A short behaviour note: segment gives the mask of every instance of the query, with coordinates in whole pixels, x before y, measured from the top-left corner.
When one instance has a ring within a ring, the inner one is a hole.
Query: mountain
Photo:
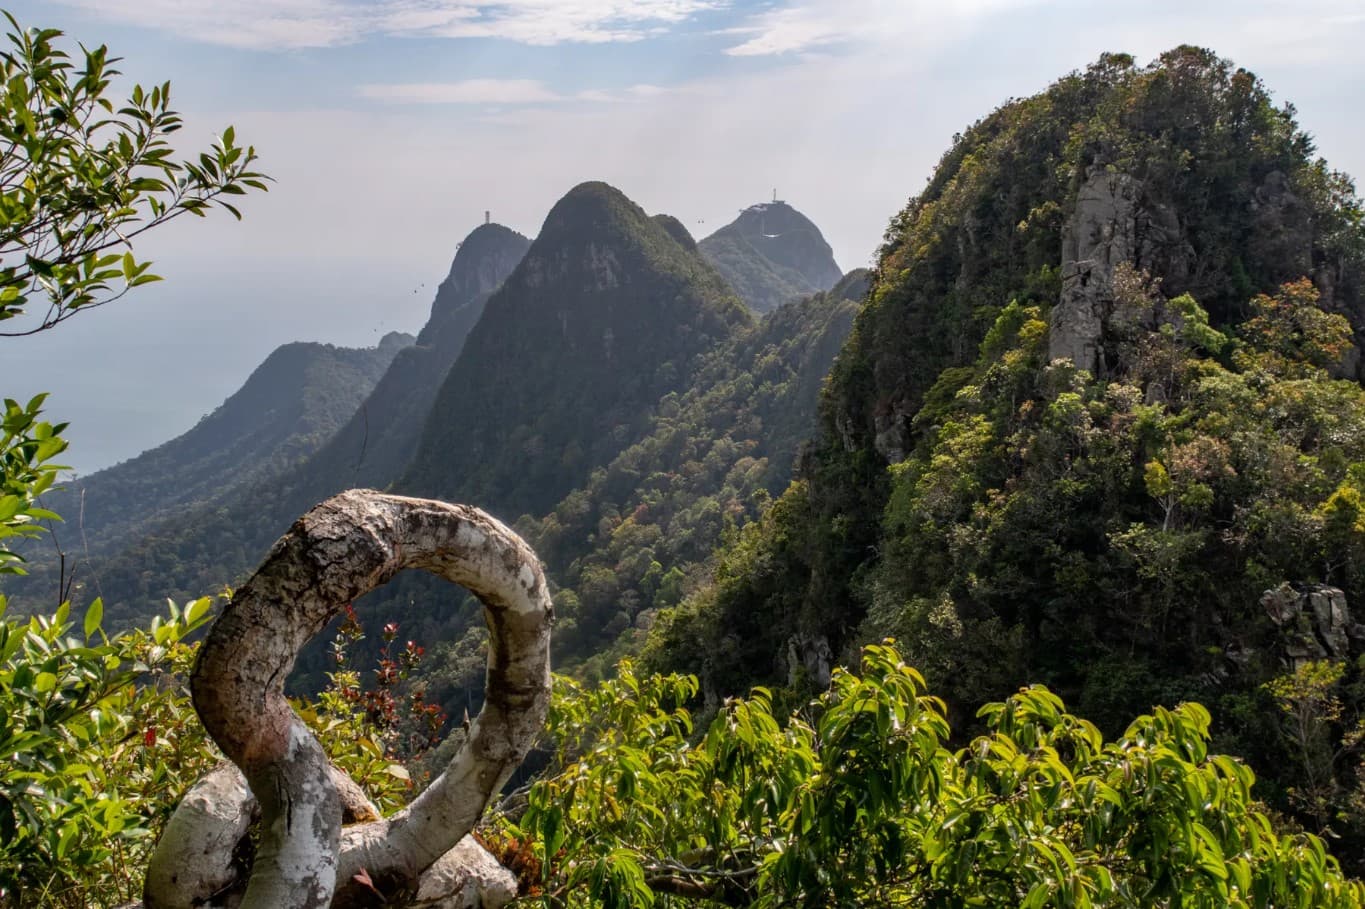
[[[391,353],[364,385],[338,378],[335,389],[352,391],[344,406],[318,407],[331,423],[306,453],[268,469],[248,459],[257,468],[232,487],[233,494],[202,500],[186,497],[184,507],[154,512],[134,528],[100,537],[102,545],[90,546],[88,563],[77,564],[76,579],[107,598],[110,618],[141,617],[166,596],[185,600],[238,581],[294,519],[320,500],[350,487],[390,485],[409,461],[434,396],[490,295],[522,258],[531,241],[499,224],[480,225],[460,244],[446,279],[439,286],[428,321],[413,344],[410,336],[401,336],[406,345]],[[56,579],[52,571],[35,571],[32,577],[12,585],[9,592],[21,602],[35,596],[46,602],[55,595]],[[225,423],[208,418],[200,424],[222,425],[225,436],[206,440],[225,452],[233,451],[239,436],[251,436],[257,415],[247,407],[244,421]],[[165,473],[144,465],[126,475],[154,487]],[[79,502],[61,502],[57,513],[77,515]],[[308,383],[288,382],[281,387],[301,391]],[[316,418],[295,416],[299,426],[310,426]]]
[[[829,686],[834,666],[855,661],[861,645],[890,638],[944,700],[963,741],[984,729],[979,707],[1041,682],[1104,733],[1121,735],[1133,716],[1194,701],[1209,708],[1212,749],[1242,756],[1258,776],[1258,792],[1293,824],[1339,836],[1352,862],[1365,852],[1364,777],[1355,758],[1365,698],[1365,394],[1359,344],[1365,336],[1365,209],[1350,180],[1314,157],[1312,142],[1255,76],[1200,48],[1178,47],[1145,67],[1117,54],[993,112],[957,138],[924,190],[891,223],[864,306],[822,392],[819,431],[802,457],[796,480],[761,517],[725,539],[708,583],[656,617],[640,660],[645,669],[698,672],[710,700],[768,685],[785,701]]]
[[[750,308],[759,313],[769,312],[781,304],[817,292],[829,290],[843,277],[829,246],[814,223],[784,201],[754,204],[743,210],[737,219],[696,244],[702,254],[735,290]]]
[[[484,303],[502,284],[524,257],[532,242],[528,238],[502,225],[489,222],[475,228],[460,244],[448,275],[438,289],[428,321],[419,334],[416,344],[438,350],[448,357],[446,368],[457,358],[467,336],[481,315]]]
[[[833,290],[783,305],[756,324],[742,327],[703,355],[688,388],[668,392],[654,404],[641,436],[539,517],[522,516],[516,528],[536,549],[556,590],[555,664],[564,671],[586,676],[610,673],[618,658],[637,652],[654,617],[707,579],[712,551],[729,534],[761,515],[791,481],[800,445],[814,430],[820,385],[851,327],[869,283],[866,271],[850,272]],[[357,607],[364,622],[372,628],[397,622],[406,638],[430,642],[434,653],[421,672],[430,693],[454,714],[479,706],[467,699],[481,688],[483,624],[479,604],[421,575],[401,576]],[[304,673],[323,671],[322,653],[312,652],[300,662]]]
[[[659,668],[706,666],[709,684],[724,695],[800,677],[819,681],[860,643],[894,633],[963,711],[1031,681],[1047,682],[1102,723],[1180,698],[1251,700],[1277,668],[1284,644],[1259,602],[1277,584],[1338,586],[1353,605],[1365,598],[1356,537],[1332,529],[1364,479],[1355,382],[1334,382],[1325,371],[1359,378],[1359,362],[1344,341],[1365,336],[1365,223],[1350,181],[1313,157],[1311,141],[1254,76],[1201,49],[1181,47],[1145,67],[1113,54],[1033,97],[1010,102],[967,130],[946,154],[926,188],[892,222],[868,299],[827,381],[818,433],[795,484],[721,559],[717,583],[663,620],[651,651]],[[1250,742],[1270,735],[1242,727]]]
[[[399,492],[477,504],[525,529],[580,490],[589,499],[630,495],[616,482],[635,475],[631,466],[615,470],[631,447],[658,431],[679,400],[747,369],[757,348],[769,354],[764,390],[750,377],[742,392],[756,398],[788,397],[803,384],[790,376],[820,345],[798,329],[819,325],[836,335],[852,314],[832,301],[774,321],[771,333],[761,335],[749,313],[699,254],[682,225],[669,216],[649,216],[617,190],[603,183],[584,183],[555,204],[525,258],[491,299],[437,396],[411,466],[394,487]],[[463,678],[483,628],[480,608],[460,592],[425,576],[409,573],[357,604],[364,621],[375,627],[400,622],[406,635],[441,644],[436,691],[467,691]],[[751,413],[743,443],[719,443],[694,486],[719,492],[730,469],[722,460],[740,458],[758,424]],[[722,524],[708,520],[694,535],[697,558],[709,550]],[[573,526],[559,551],[589,552],[608,544],[574,537],[582,526]],[[799,407],[772,404],[774,426],[799,418]],[[595,630],[578,641],[584,648],[610,642],[614,633]],[[300,660],[301,672],[317,674],[324,668],[320,651]],[[687,429],[702,434],[706,416],[689,403]],[[682,468],[667,458],[684,452],[671,450],[648,455],[671,472]],[[819,364],[806,379],[812,406],[825,363]],[[567,564],[554,563],[550,574],[564,585]],[[596,617],[596,604],[578,623],[586,632]],[[603,471],[614,478],[609,488],[592,488]],[[775,355],[779,337],[791,343],[781,359]],[[603,514],[616,510],[612,502],[599,501]],[[832,357],[838,340],[820,346]],[[718,410],[708,418],[725,421],[728,415]],[[766,472],[760,467],[751,481],[760,483]],[[679,490],[693,500],[703,493]],[[773,448],[774,461],[787,453]]]
[[[702,354],[748,324],[751,319],[723,281],[695,251],[681,244],[670,230],[609,185],[592,182],[577,186],[555,205],[523,260],[489,302],[437,395],[412,462],[396,488],[404,493],[475,502],[505,517],[542,513],[641,435],[659,398],[688,387]]]
[[[521,261],[530,246],[530,240],[515,231],[493,222],[476,227],[460,244],[448,274],[437,290],[430,314],[414,345],[400,352],[374,388],[335,435],[284,486],[291,490],[286,504],[298,514],[316,502],[346,488],[387,487],[400,475],[413,456],[424,422],[446,374],[459,357],[470,332],[481,316],[486,302]]]
[[[556,657],[560,666],[588,662],[608,673],[618,657],[634,652],[658,610],[674,606],[685,592],[705,580],[711,555],[725,533],[756,519],[790,483],[800,447],[816,428],[816,407],[822,382],[851,327],[869,283],[866,270],[846,275],[831,291],[784,304],[706,355],[693,384],[682,393],[669,393],[657,405],[648,432],[556,505],[542,520],[521,527],[560,588],[556,596]]]
[[[279,346],[254,370],[240,389],[183,435],[125,462],[72,481],[44,498],[44,505],[67,519],[55,532],[66,548],[101,550],[135,535],[150,523],[195,506],[216,506],[258,481],[279,474],[313,454],[355,410],[396,357],[414,341],[410,334],[390,333],[373,349],[346,349],[326,344],[298,342]]]
[[[416,346],[401,356],[333,440],[308,461],[247,491],[227,506],[202,509],[161,523],[122,552],[90,566],[114,619],[143,615],[159,598],[196,595],[238,580],[294,518],[320,499],[349,486],[364,484],[476,503],[504,515],[542,513],[640,436],[661,396],[687,388],[704,353],[751,323],[750,315],[695,250],[680,243],[661,219],[650,218],[614,188],[592,183],[576,187],[553,208],[534,244],[495,224],[480,228],[462,245]]]

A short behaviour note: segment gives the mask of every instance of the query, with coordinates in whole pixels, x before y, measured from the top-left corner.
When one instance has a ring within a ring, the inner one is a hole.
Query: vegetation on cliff
[[[926,190],[893,221],[876,270],[753,319],[676,218],[649,216],[606,184],[582,184],[557,204],[536,242],[484,229],[489,246],[444,285],[419,348],[460,352],[439,391],[400,398],[433,404],[399,490],[474,499],[518,520],[547,561],[549,585],[520,541],[480,514],[504,548],[484,598],[546,658],[552,584],[560,657],[579,677],[559,679],[535,779],[496,805],[478,833],[522,898],[548,906],[780,905],[1365,906],[1365,893],[1323,843],[1356,872],[1365,831],[1365,626],[1350,615],[1365,593],[1365,395],[1358,341],[1365,335],[1365,219],[1350,182],[1311,157],[1311,144],[1254,77],[1202,50],[1179,47],[1145,68],[1113,54],[1035,97],[1010,103],[960,137]],[[368,515],[354,522],[356,551],[384,556],[338,581],[348,531],[305,521],[249,586],[307,592],[303,609],[265,596],[239,627],[259,636],[251,670],[233,675],[241,637],[219,627],[202,659],[192,634],[211,617],[207,598],[131,632],[105,634],[104,601],[94,600],[77,629],[68,603],[50,617],[0,618],[0,905],[120,906],[141,892],[140,869],[179,794],[218,759],[185,692],[186,671],[209,662],[225,686],[255,674],[270,693],[270,729],[256,730],[253,698],[198,699],[275,818],[285,791],[261,783],[282,756],[304,806],[328,811],[312,903],[411,905],[424,844],[411,837],[402,856],[337,847],[340,807],[320,778],[299,778],[301,743],[370,793],[355,802],[382,837],[467,733],[479,792],[454,807],[472,824],[541,721],[549,672],[495,642],[486,665],[492,710],[437,746],[447,707],[480,686],[482,606],[402,577],[357,610],[349,602],[411,560],[478,583],[424,517],[385,537]],[[238,521],[245,508],[273,517],[313,486],[296,471],[252,489],[273,499],[165,525],[119,582],[143,589],[201,582],[228,557],[246,561],[270,521]],[[0,446],[0,577],[19,569],[8,541],[35,535],[65,442],[38,399],[6,403]],[[0,319],[17,314],[40,287],[53,307],[41,330],[140,282],[146,267],[129,256],[115,264],[72,233],[58,253],[1,273]],[[152,160],[173,183],[141,183],[152,225],[260,181],[229,133],[199,165]],[[62,107],[33,114],[27,82],[71,76],[48,31],[12,36],[5,130],[69,121]],[[217,844],[235,889],[296,832],[288,822],[252,836],[245,783],[239,832]],[[301,661],[318,697],[286,704],[280,691],[309,621],[345,614],[332,646]],[[161,93],[136,91],[131,134],[177,125]],[[73,104],[105,89],[103,48],[67,93]],[[47,190],[80,187],[88,161],[65,172],[33,159]],[[359,672],[363,620],[380,626],[374,674]],[[443,524],[458,551],[491,538]],[[407,514],[434,505],[365,494]],[[317,545],[295,566],[293,545],[313,528]],[[446,371],[409,355],[407,377]],[[196,447],[183,439],[167,458],[193,462]],[[645,673],[616,658],[642,647]],[[745,242],[774,241],[763,219]],[[20,215],[30,185],[4,199]]]
[[[1352,728],[1359,707],[1348,615],[1306,632],[1340,639],[1292,656],[1291,627],[1268,616],[1261,597],[1282,584],[1341,588],[1348,604],[1361,602],[1362,396],[1352,342],[1364,329],[1365,229],[1350,182],[1311,156],[1311,143],[1253,76],[1202,50],[1178,48],[1146,68],[1112,55],[1035,96],[1006,105],[961,136],[926,189],[892,222],[866,305],[833,369],[822,405],[822,430],[797,482],[721,556],[715,584],[660,620],[647,654],[652,668],[707,667],[707,684],[724,695],[758,683],[809,685],[867,641],[894,633],[963,720],[979,705],[1032,681],[1049,684],[1109,733],[1152,704],[1198,699],[1212,704],[1219,741],[1250,758],[1301,820],[1340,832],[1355,824]],[[1080,225],[1096,223],[1125,239],[1094,313],[1100,352],[1091,371],[1058,357],[1057,301],[1074,275],[1095,265],[1067,256]],[[1340,708],[1315,715],[1310,748],[1303,733],[1284,735],[1270,680],[1316,655],[1345,667],[1315,691]],[[1077,192],[1098,174],[1116,175],[1132,213],[1085,211]],[[1301,782],[1305,761],[1321,762],[1330,754],[1332,810],[1307,810]]]

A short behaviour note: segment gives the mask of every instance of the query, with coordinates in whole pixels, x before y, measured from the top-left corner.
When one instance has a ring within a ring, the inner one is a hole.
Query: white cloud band
[[[352,43],[374,35],[504,39],[532,45],[634,41],[683,22],[699,13],[725,6],[730,0],[463,0],[246,0],[225,3],[218,0],[59,0],[66,5],[81,8],[113,21],[163,30],[191,40],[242,48],[277,49],[324,47]]]

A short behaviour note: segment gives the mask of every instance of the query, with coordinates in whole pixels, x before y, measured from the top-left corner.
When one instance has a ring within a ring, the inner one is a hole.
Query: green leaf
[[[17,515],[24,504],[24,500],[21,496],[12,494],[0,497],[0,522],[8,521],[12,519]]]
[[[212,605],[212,601],[210,597],[201,597],[190,603],[185,612],[184,621],[187,626],[196,626],[207,614]]]
[[[85,637],[88,641],[95,632],[100,629],[103,613],[103,606],[101,598],[97,598],[91,602],[86,612],[83,623]]]

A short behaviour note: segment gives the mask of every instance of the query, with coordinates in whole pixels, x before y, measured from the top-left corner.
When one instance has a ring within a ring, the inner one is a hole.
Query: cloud
[[[725,51],[732,56],[769,56],[810,52],[848,43],[865,44],[883,44],[910,39],[915,43],[936,34],[942,39],[941,29],[952,29],[981,20],[989,13],[1027,4],[1031,0],[954,0],[950,2],[918,0],[803,0],[762,12],[743,25],[728,30],[730,34],[750,36]]]
[[[352,42],[365,31],[367,15],[364,7],[339,0],[237,0],[227,3],[216,0],[59,0],[65,5],[79,8],[108,20],[168,32],[186,39],[244,49],[286,49],[338,45]]]
[[[111,21],[165,31],[190,40],[241,48],[271,50],[325,47],[348,44],[376,36],[415,36],[453,38],[494,38],[534,45],[639,41],[702,14],[728,5],[729,0],[472,0],[232,0],[58,0],[65,5],[79,8]]]
[[[536,104],[564,100],[562,96],[548,88],[544,83],[536,80],[506,79],[473,79],[454,82],[375,84],[360,85],[357,91],[360,96],[368,99],[402,104]]]
[[[538,105],[562,102],[601,103],[638,102],[656,98],[671,91],[689,91],[691,87],[684,86],[674,89],[643,83],[632,85],[619,91],[588,89],[569,95],[556,92],[540,80],[480,78],[453,82],[403,83],[372,83],[358,86],[356,92],[361,98],[396,104],[475,104],[498,105]]]
[[[552,45],[569,42],[598,43],[641,40],[702,13],[726,6],[729,0],[504,0],[498,3],[456,2],[449,0],[408,0],[387,4],[398,8],[381,20],[380,28],[390,33],[453,38],[500,38],[533,45]]]

